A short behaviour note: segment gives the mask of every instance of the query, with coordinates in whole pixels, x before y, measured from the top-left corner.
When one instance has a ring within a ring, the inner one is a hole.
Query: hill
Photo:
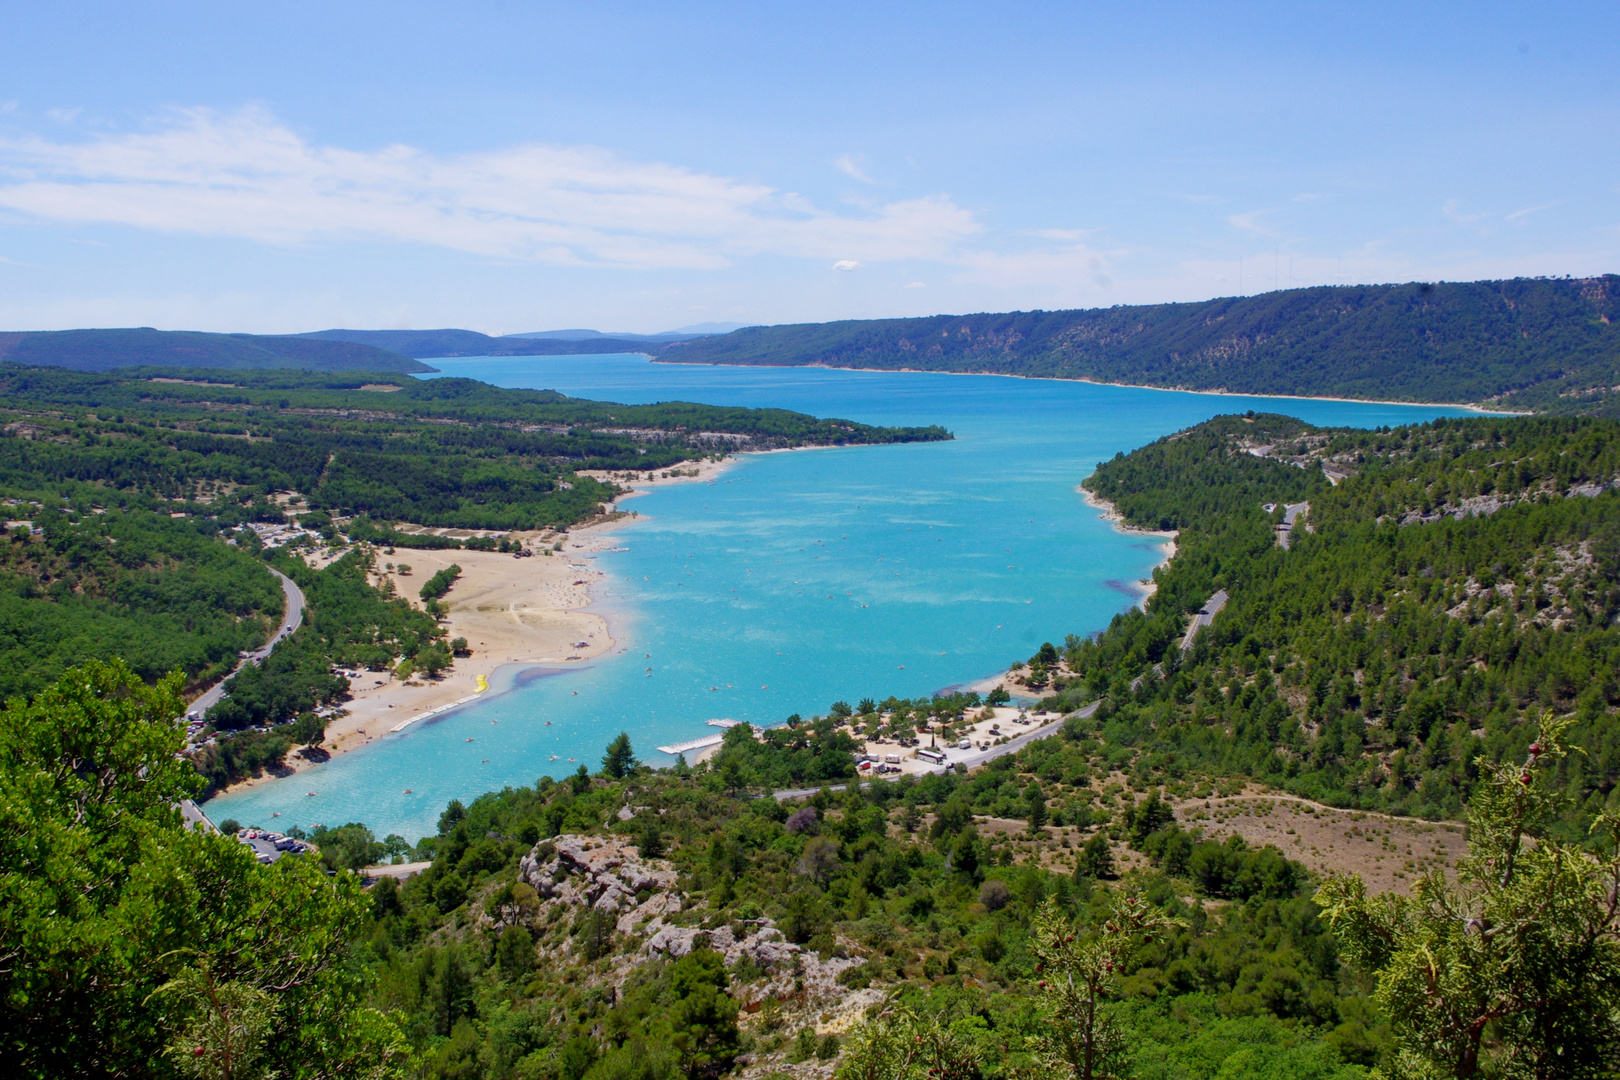
[[[0,362],[98,372],[131,367],[209,368],[226,370],[291,368],[318,371],[426,372],[433,369],[407,357],[373,345],[295,337],[172,331],[139,328],[0,333]]]
[[[417,358],[480,356],[568,355],[638,352],[648,353],[676,339],[666,335],[611,337],[590,332],[579,332],[590,336],[576,336],[571,332],[559,332],[570,336],[541,336],[519,335],[495,337],[463,329],[418,330],[359,330],[333,329],[302,335],[304,340],[342,342],[365,345]]]
[[[1236,393],[1491,404],[1505,409],[1620,415],[1620,276],[1586,279],[1520,279],[1487,282],[1321,287],[1199,302],[1071,311],[1040,311],[758,327],[662,346],[657,358],[672,362],[985,372]]]
[[[0,834],[0,924],[19,961],[0,968],[6,1048],[27,1074],[409,1076],[503,1080],[1000,1080],[1044,1076],[1121,1076],[1169,1080],[1365,1080],[1370,1075],[1608,1077],[1620,1042],[1620,923],[1614,900],[1620,820],[1620,423],[1587,418],[1472,419],[1366,433],[1253,414],[1221,417],[1102,464],[1085,485],[1138,525],[1179,527],[1179,547],[1150,602],[1090,638],[1043,646],[1021,675],[1068,714],[1054,731],[976,769],[874,781],[793,801],[771,791],[854,779],[857,737],[902,738],[983,715],[977,694],[845,703],[764,731],[730,727],[713,761],[656,772],[638,764],[627,735],[608,744],[600,768],[448,804],[431,837],[377,839],[362,822],[315,826],[310,851],[262,867],[231,837],[183,829],[173,805],[200,785],[181,759],[173,681],[151,690],[124,668],[89,664],[0,716],[0,793],[19,825]],[[1454,817],[1467,801],[1468,835],[1376,812]],[[1348,865],[1394,889],[1366,902],[1359,882],[1322,874]],[[1217,588],[1232,599],[1193,636],[1188,622]],[[1282,544],[1283,500],[1309,503]],[[100,428],[73,441],[106,445],[123,433]]]
[[[216,729],[266,728],[220,743],[199,761],[216,784],[275,761],[290,745],[282,724],[340,698],[350,685],[332,667],[392,665],[398,657],[448,660],[438,622],[371,584],[372,548],[481,546],[506,552],[514,541],[506,536],[454,538],[398,531],[398,524],[506,533],[561,529],[601,515],[621,489],[587,471],[645,472],[742,449],[946,439],[944,430],[877,428],[791,412],[669,403],[635,406],[571,399],[555,392],[503,389],[464,379],[418,380],[404,374],[142,368],[89,373],[0,364],[0,503],[14,524],[0,550],[0,699],[39,692],[76,661],[119,656],[148,682],[179,669],[194,690],[216,681],[277,625],[283,593],[263,564],[258,526],[300,524],[295,542],[263,554],[303,588],[311,604],[304,624],[264,662],[234,677],[231,696],[207,714]],[[348,551],[317,573],[291,553],[306,546]]]
[[[1585,753],[1560,765],[1559,780],[1586,818],[1620,799],[1620,422],[1571,418],[1448,420],[1378,432],[1319,429],[1282,416],[1221,417],[1102,464],[1084,486],[1115,504],[1133,525],[1180,527],[1177,557],[1155,574],[1158,590],[1146,607],[1117,617],[1095,640],[1070,639],[1063,655],[1060,702],[1097,700],[1107,742],[1128,749],[1144,780],[1200,773],[1253,779],[1336,806],[1440,818],[1458,818],[1482,777],[1474,757],[1509,761],[1532,740],[1526,717],[1545,707],[1577,719],[1573,740]],[[1189,619],[1220,589],[1231,598],[1187,647]],[[1284,502],[1308,503],[1285,547],[1278,540]]]

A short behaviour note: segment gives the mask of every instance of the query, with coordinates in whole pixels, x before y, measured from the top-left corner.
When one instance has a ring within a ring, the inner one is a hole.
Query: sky
[[[282,334],[323,329],[464,327],[497,334],[577,327],[648,333],[704,322],[773,323],[1195,300],[1297,286],[1620,272],[1620,6],[1613,3],[949,3],[554,4],[535,2],[40,3],[0,2],[0,331],[119,325]]]

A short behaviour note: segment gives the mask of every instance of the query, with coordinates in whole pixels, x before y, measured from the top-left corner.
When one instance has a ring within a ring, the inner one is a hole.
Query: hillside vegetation
[[[224,369],[265,369],[288,368],[325,371],[425,372],[433,369],[396,352],[366,344],[311,339],[303,337],[213,333],[136,328],[0,333],[0,362],[98,372],[131,367],[162,367]]]
[[[229,673],[240,652],[260,646],[283,612],[283,594],[259,555],[299,583],[309,602],[303,626],[262,663],[242,670],[207,716],[215,739],[196,757],[214,786],[279,763],[296,741],[319,742],[322,716],[342,702],[350,683],[339,667],[391,670],[400,662],[432,673],[452,663],[438,619],[369,583],[378,553],[399,546],[510,548],[514,540],[465,532],[562,530],[602,514],[620,488],[578,470],[652,471],[736,450],[949,438],[944,430],[878,428],[790,412],[669,403],[629,406],[571,399],[549,391],[506,390],[463,379],[420,381],[400,373],[314,374],[305,371],[229,372],[162,368],[96,373],[0,365],[0,501],[13,525],[0,545],[0,699],[42,691],[75,662],[119,657],[148,682],[178,670],[197,692]],[[300,525],[293,542],[264,553],[253,526]],[[313,546],[339,557],[317,572],[294,553]],[[460,538],[398,529],[403,524],[462,530]]]
[[[1620,423],[1587,419],[1462,420],[1370,432],[1313,428],[1283,416],[1224,416],[1103,464],[1086,483],[1138,524],[1180,528],[1179,548],[1146,609],[1121,616],[1094,638],[1043,646],[1026,672],[1074,710],[1056,731],[970,773],[927,774],[779,801],[772,789],[850,778],[855,731],[892,737],[979,711],[978,694],[844,703],[764,732],[733,726],[710,763],[655,772],[639,764],[627,735],[610,741],[599,768],[447,805],[434,834],[411,846],[354,822],[316,827],[317,854],[261,866],[229,839],[183,830],[171,805],[201,783],[176,762],[173,683],[151,690],[125,668],[92,664],[0,714],[0,791],[18,823],[0,831],[0,1000],[9,1055],[32,1077],[79,1071],[185,1076],[409,1076],[511,1080],[1007,1080],[1133,1076],[1147,1080],[1361,1080],[1370,1076],[1611,1078],[1620,1044],[1620,797],[1617,791]],[[1255,781],[1354,809],[1292,803],[1277,828],[1375,845],[1402,862],[1399,892],[1371,898],[1359,879],[1326,876],[1220,826]],[[1468,803],[1467,852],[1411,850],[1422,835],[1367,810],[1458,817]],[[363,894],[352,871],[387,857],[429,864],[402,882],[385,877]],[[1183,652],[1188,617],[1219,587],[1232,599]],[[1285,549],[1265,502],[1310,501]],[[356,571],[351,553],[324,573],[333,590]]]
[[[1095,640],[1070,639],[1062,701],[1100,699],[1107,741],[1140,751],[1133,768],[1154,782],[1194,772],[1250,777],[1332,805],[1456,818],[1479,781],[1476,755],[1499,761],[1521,754],[1531,738],[1523,717],[1543,707],[1578,717],[1571,739],[1584,751],[1559,764],[1558,778],[1587,818],[1620,799],[1620,626],[1620,423],[1573,419],[1453,420],[1378,432],[1315,429],[1287,417],[1222,417],[1101,465],[1085,486],[1116,503],[1133,524],[1180,527],[1177,557],[1155,574],[1159,589],[1146,608],[1121,615]],[[1231,598],[1188,652],[1181,648],[1189,616],[1220,588]],[[1261,503],[1308,500],[1310,506],[1287,551],[1275,539],[1282,508],[1268,515]],[[1323,474],[1323,464],[1349,477],[1334,487]]]
[[[1051,312],[1041,311],[755,327],[664,346],[656,351],[662,361],[762,365],[804,365],[997,373],[1264,395],[1332,396],[1431,402],[1490,402],[1511,409],[1620,415],[1620,276],[1586,279],[1520,279],[1487,282],[1321,287],[1199,302]]]

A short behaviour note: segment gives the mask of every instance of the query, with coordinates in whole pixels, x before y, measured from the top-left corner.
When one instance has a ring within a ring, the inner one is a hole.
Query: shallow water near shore
[[[450,359],[429,361],[448,375],[630,404],[674,400],[795,410],[878,425],[944,425],[955,441],[746,455],[714,482],[664,486],[622,504],[643,518],[615,534],[619,550],[593,557],[608,579],[593,590],[593,608],[609,618],[618,648],[590,665],[540,678],[541,671],[502,671],[486,699],[416,724],[303,773],[212,800],[209,816],[278,828],[363,821],[377,834],[430,835],[447,801],[599,766],[604,745],[620,730],[628,731],[640,758],[658,766],[673,762],[654,748],[715,733],[710,717],[776,725],[791,713],[823,713],[832,701],[923,695],[990,676],[1069,633],[1092,634],[1141,596],[1136,586],[1162,558],[1161,540],[1115,531],[1074,489],[1098,462],[1215,415],[1251,409],[1292,415],[1313,423],[1369,427],[1463,414],[1455,408],[1207,395],[989,376],[654,364],[639,355]]]

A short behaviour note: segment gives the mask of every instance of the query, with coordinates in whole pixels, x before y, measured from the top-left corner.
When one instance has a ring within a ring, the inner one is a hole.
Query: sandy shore
[[[1128,525],[1112,503],[1096,495],[1078,484],[1076,490],[1088,506],[1099,511],[1115,530],[1123,534],[1160,539],[1162,555],[1159,565],[1167,564],[1177,552],[1176,538],[1179,534],[1175,531],[1147,530]],[[1156,592],[1157,584],[1151,577],[1137,582],[1137,587],[1141,592],[1143,605]]]
[[[808,367],[829,370],[891,374],[896,373],[1007,378],[1032,381],[1071,382],[1091,385],[1219,397],[1238,397],[1292,401],[1313,401],[1419,407],[1456,408],[1487,415],[1512,416],[1531,416],[1534,412],[1505,410],[1475,403],[1457,402],[1430,402],[1248,392],[1213,389],[1198,390],[1181,387],[1111,382],[1087,378],[1054,376],[1035,376],[993,371],[947,371],[922,368],[870,368],[814,363],[810,364],[747,365],[703,364],[699,366],[768,367]],[[692,362],[649,356],[651,363],[678,365]]]
[[[563,667],[586,663],[617,648],[610,624],[600,615],[584,610],[591,602],[590,587],[604,578],[591,557],[616,546],[616,532],[637,520],[639,515],[617,509],[624,500],[668,484],[712,481],[736,460],[689,462],[656,475],[616,473],[590,474],[630,489],[613,505],[610,519],[555,535],[549,532],[511,533],[538,551],[560,541],[562,551],[525,558],[500,553],[465,550],[396,549],[393,556],[380,555],[373,585],[391,579],[397,593],[420,607],[419,590],[426,579],[454,563],[462,572],[442,602],[449,610],[443,624],[447,640],[465,638],[471,651],[437,680],[417,676],[404,682],[385,672],[358,671],[351,679],[351,699],[328,725],[323,749],[333,757],[400,730],[428,715],[477,698],[497,670],[508,665],[542,664]],[[287,769],[296,774],[318,763],[294,753],[287,755]],[[227,790],[242,790],[289,774],[284,771],[238,782]],[[331,560],[328,556],[309,560],[318,568]]]

